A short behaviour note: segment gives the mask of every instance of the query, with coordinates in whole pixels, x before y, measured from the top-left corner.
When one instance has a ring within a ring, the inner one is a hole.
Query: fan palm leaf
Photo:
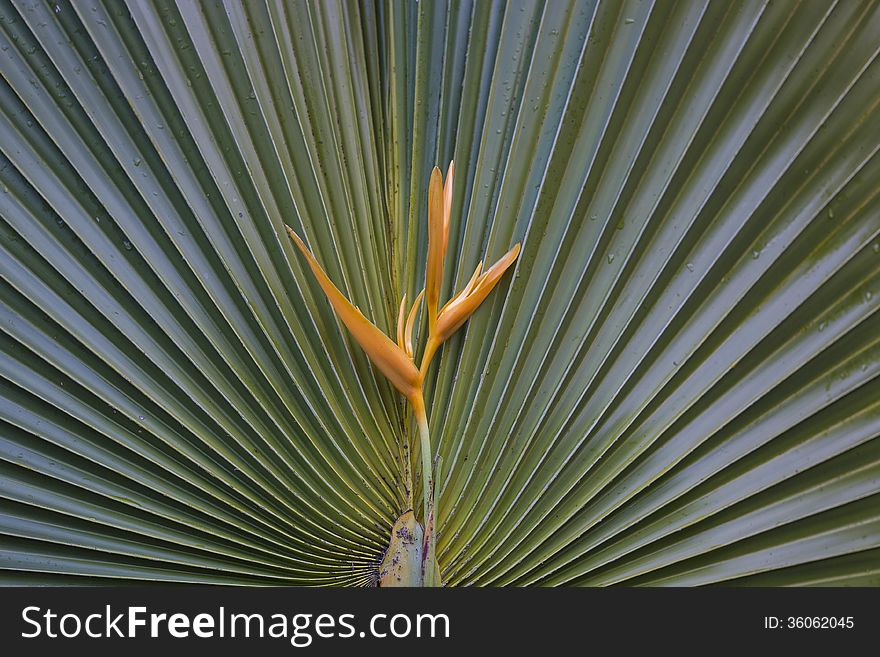
[[[405,326],[417,364],[445,300],[480,289],[481,262],[494,263],[520,241],[517,260],[422,372],[433,458],[440,457],[437,558],[448,585],[880,584],[880,155],[880,9],[877,2],[401,2],[1,2],[0,19],[0,581],[7,583],[197,582],[219,584],[365,585],[375,583],[396,522],[417,527],[406,513],[423,456],[405,402],[338,318],[284,226],[302,236],[331,282],[383,335],[396,337],[401,298],[415,299],[427,285],[423,307]],[[426,282],[429,255],[428,196],[432,169],[456,162],[443,243],[449,255]]]

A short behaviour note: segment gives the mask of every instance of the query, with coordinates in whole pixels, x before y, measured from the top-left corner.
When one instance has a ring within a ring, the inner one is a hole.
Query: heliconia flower
[[[437,349],[472,315],[498,282],[504,273],[517,258],[520,250],[520,242],[515,245],[497,262],[481,275],[482,261],[478,266],[471,279],[462,291],[438,310],[439,302],[439,291],[443,275],[443,262],[448,244],[454,164],[450,163],[446,180],[444,185],[439,168],[433,169],[429,185],[428,202],[428,249],[426,279],[426,307],[428,319],[428,337],[420,368],[423,378]]]
[[[287,232],[305,257],[319,284],[339,317],[375,365],[403,395],[412,401],[417,398],[421,401],[421,376],[411,357],[411,339],[405,342],[409,347],[398,345],[373,324],[339,291],[326,274],[300,238],[288,225]],[[412,322],[407,323],[410,332]],[[399,330],[398,338],[402,337]]]
[[[448,244],[449,224],[452,199],[452,187],[454,175],[454,162],[450,162],[445,186],[439,168],[435,167],[432,172],[429,184],[428,197],[428,250],[426,270],[426,304],[429,332],[433,332],[438,317],[439,295],[443,276],[444,260]]]

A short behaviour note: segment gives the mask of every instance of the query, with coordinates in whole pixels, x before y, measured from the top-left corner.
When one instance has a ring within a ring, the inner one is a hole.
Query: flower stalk
[[[435,167],[430,178],[428,194],[428,253],[426,266],[425,289],[417,296],[408,314],[406,295],[401,299],[396,329],[396,343],[373,324],[336,288],[300,237],[288,225],[287,232],[303,255],[331,305],[340,319],[374,364],[412,406],[419,432],[423,497],[423,541],[420,552],[420,580],[405,582],[410,585],[436,586],[441,584],[436,554],[438,479],[439,462],[432,464],[432,450],[427,412],[423,392],[423,385],[433,358],[442,345],[476,310],[518,256],[520,248],[519,242],[490,268],[483,273],[481,261],[465,288],[440,308],[440,292],[448,243],[454,172],[454,164],[450,163],[445,183],[439,169]],[[415,365],[412,335],[419,308],[424,297],[428,334],[419,368]],[[407,461],[403,466],[407,487],[407,503],[412,507],[412,481],[410,465]]]
[[[434,510],[436,502],[434,494],[434,472],[431,462],[431,449],[429,427],[423,398],[420,394],[412,403],[419,430],[421,461],[423,496],[424,538],[422,578],[422,585],[427,587],[437,585],[434,581],[434,573],[436,561],[436,534],[434,524]]]

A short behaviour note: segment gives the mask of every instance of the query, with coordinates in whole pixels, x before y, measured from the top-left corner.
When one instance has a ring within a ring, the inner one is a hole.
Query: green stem
[[[410,441],[408,435],[403,443],[402,465],[404,473],[404,483],[406,499],[406,509],[413,510],[413,480],[412,475]]]
[[[430,587],[436,586],[435,580],[436,548],[436,529],[434,525],[434,509],[436,501],[434,497],[433,470],[431,459],[431,449],[428,422],[423,399],[420,395],[412,401],[419,429],[423,485],[423,514],[425,530],[425,544],[423,560],[423,586]]]

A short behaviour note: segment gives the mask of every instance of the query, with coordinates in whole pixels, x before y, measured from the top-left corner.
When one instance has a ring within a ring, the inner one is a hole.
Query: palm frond
[[[494,263],[517,241],[523,246],[513,270],[437,356],[427,384],[432,436],[443,465],[438,554],[445,582],[456,585],[880,584],[880,252],[879,3],[451,2],[3,2],[0,23],[0,388],[0,581],[7,583],[158,581],[249,584],[371,584],[406,499],[401,462],[412,459],[407,408],[342,326],[285,234],[285,223],[303,235],[330,278],[386,335],[395,335],[398,305],[425,287],[427,183],[434,164],[456,163],[449,240],[458,265],[445,267],[441,299],[464,287],[481,258]]]

